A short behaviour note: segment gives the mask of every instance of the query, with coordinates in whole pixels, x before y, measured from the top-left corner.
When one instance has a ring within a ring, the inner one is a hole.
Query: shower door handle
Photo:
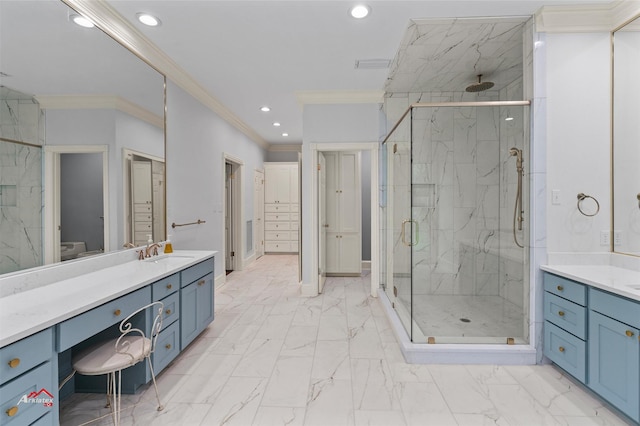
[[[419,226],[417,222],[413,220],[407,219],[403,220],[401,228],[401,238],[404,245],[409,246],[414,246],[418,244],[419,240]],[[408,223],[415,224],[416,231],[415,242],[412,237],[411,241],[406,241],[406,237],[405,226]]]

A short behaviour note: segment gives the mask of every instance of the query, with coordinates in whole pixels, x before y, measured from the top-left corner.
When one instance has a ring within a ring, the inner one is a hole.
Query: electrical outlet
[[[610,244],[610,232],[606,230],[602,230],[600,234],[600,245],[603,246],[609,246]]]
[[[622,243],[622,231],[618,230],[614,231],[614,245],[617,246],[621,245]]]
[[[552,204],[555,205],[560,205],[560,190],[556,189],[554,190],[552,190]]]

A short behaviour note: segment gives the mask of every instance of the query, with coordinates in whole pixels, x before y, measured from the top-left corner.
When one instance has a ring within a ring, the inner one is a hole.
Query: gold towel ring
[[[577,207],[581,214],[588,217],[592,217],[598,214],[600,207],[599,202],[593,196],[587,195],[583,193],[579,193],[577,196]],[[585,213],[582,209],[581,203],[586,199],[592,199],[596,204],[596,210],[595,212],[591,214]]]

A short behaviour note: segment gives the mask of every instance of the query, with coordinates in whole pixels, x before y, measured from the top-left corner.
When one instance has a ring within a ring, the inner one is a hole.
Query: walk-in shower
[[[382,264],[381,279],[387,297],[413,343],[529,344],[529,310],[528,213],[528,186],[523,165],[529,151],[529,101],[495,101],[482,102],[416,103],[410,107],[382,144],[381,229]]]

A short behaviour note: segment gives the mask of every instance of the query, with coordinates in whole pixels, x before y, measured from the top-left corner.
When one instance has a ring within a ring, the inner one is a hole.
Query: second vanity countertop
[[[640,272],[633,270],[607,265],[542,265],[541,269],[559,276],[589,285],[590,286],[638,301],[640,301]]]
[[[168,255],[162,255],[142,261],[134,260],[42,286],[37,288],[0,298],[0,348],[33,334],[143,287],[156,281],[214,256],[218,252],[212,251],[198,251],[180,250]]]

